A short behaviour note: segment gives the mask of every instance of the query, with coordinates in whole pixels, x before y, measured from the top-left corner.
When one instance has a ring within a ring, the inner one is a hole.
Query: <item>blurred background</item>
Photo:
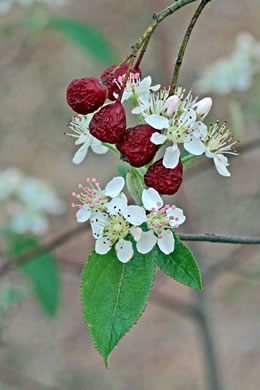
[[[202,271],[204,293],[198,294],[157,272],[150,302],[138,324],[125,336],[111,356],[109,370],[105,369],[103,361],[95,349],[82,316],[79,294],[80,273],[94,243],[89,232],[82,232],[50,254],[46,254],[3,276],[0,285],[0,390],[149,390],[214,390],[219,389],[254,390],[260,387],[260,311],[259,307],[260,279],[259,251],[257,246],[247,246],[201,243],[188,244],[197,258]],[[60,235],[75,225],[75,210],[71,209],[71,194],[86,177],[97,177],[102,185],[117,174],[118,158],[111,152],[100,156],[91,152],[79,166],[73,164],[72,159],[77,149],[72,138],[65,136],[66,126],[73,113],[65,101],[66,87],[73,78],[99,77],[103,70],[121,59],[152,21],[152,15],[171,4],[170,0],[117,1],[113,0],[0,0],[0,125],[1,135],[0,152],[1,262]],[[196,26],[184,58],[179,84],[202,96],[212,95],[214,103],[208,122],[227,120],[237,139],[240,156],[230,159],[231,178],[222,177],[217,173],[212,161],[200,159],[185,172],[183,185],[173,201],[189,216],[181,232],[198,233],[213,232],[221,234],[260,236],[259,218],[260,76],[260,5],[258,0],[213,0],[207,7]],[[169,85],[174,62],[185,30],[197,3],[183,8],[160,25],[154,35],[142,64],[142,76],[151,75],[154,84]]]

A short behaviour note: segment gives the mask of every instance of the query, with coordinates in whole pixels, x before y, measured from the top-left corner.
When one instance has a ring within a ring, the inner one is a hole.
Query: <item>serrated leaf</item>
[[[38,256],[18,267],[18,269],[28,276],[32,282],[35,294],[38,298],[42,308],[49,316],[53,316],[56,314],[59,302],[59,296],[60,282],[57,264],[53,255],[49,253],[45,253]],[[7,238],[10,256],[14,257],[19,256],[26,252],[39,246],[40,244],[36,238],[28,236],[22,236],[11,232],[5,233],[5,237]]]
[[[110,65],[117,62],[116,56],[113,49],[111,44],[104,34],[96,28],[86,23],[83,23],[77,20],[66,18],[55,18],[49,23],[49,27],[61,33],[65,36],[71,40],[78,46],[101,62],[106,65]]]
[[[110,354],[119,341],[130,329],[136,322],[143,312],[147,303],[152,287],[154,277],[155,263],[155,253],[151,252],[145,256],[135,251],[135,255],[128,263],[124,264],[118,261],[114,248],[105,255],[100,255],[92,252],[83,270],[81,284],[81,297],[83,308],[84,317],[96,347],[104,359],[106,367],[108,364],[108,359]]]
[[[191,287],[200,291],[202,290],[201,277],[199,269],[197,262],[189,248],[185,245],[183,243],[176,234],[174,234],[175,240],[175,249],[171,254],[167,255],[162,252],[157,247],[157,264],[161,270],[171,277],[175,280],[187,286]]]

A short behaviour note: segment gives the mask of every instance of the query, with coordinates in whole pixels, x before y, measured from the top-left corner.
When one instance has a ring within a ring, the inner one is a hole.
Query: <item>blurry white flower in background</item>
[[[41,3],[46,4],[50,6],[59,6],[64,4],[66,0],[0,0],[0,14],[4,14],[8,12],[12,7],[17,5],[24,6],[29,6],[34,4],[35,3]]]
[[[234,90],[244,91],[250,88],[253,82],[253,78],[260,70],[260,44],[249,32],[242,32],[237,37],[234,50],[230,56],[225,58],[220,59],[211,66],[206,69],[201,77],[195,82],[194,87],[202,93],[208,92],[210,91],[222,95],[228,94]]]
[[[42,234],[46,232],[49,226],[47,214],[56,215],[63,213],[65,210],[65,202],[59,199],[54,191],[47,185],[38,179],[24,175],[22,172],[15,168],[10,168],[0,174],[0,202],[5,201],[5,211],[7,212],[8,218],[7,227],[17,233],[25,233],[30,231],[36,234]]]

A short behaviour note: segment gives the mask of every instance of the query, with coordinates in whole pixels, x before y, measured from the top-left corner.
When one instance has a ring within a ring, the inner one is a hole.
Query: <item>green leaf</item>
[[[84,317],[96,347],[104,359],[106,367],[108,366],[108,359],[110,354],[119,341],[130,329],[136,322],[143,312],[147,303],[152,287],[154,277],[155,265],[155,252],[153,251],[146,255],[142,255],[135,251],[135,255],[128,263],[124,264],[118,261],[114,248],[105,255],[96,254],[93,250],[83,270],[81,284],[81,297],[83,308]]]
[[[49,27],[61,33],[75,43],[79,47],[89,54],[90,54],[105,65],[110,65],[117,62],[117,58],[111,45],[108,39],[104,36],[102,32],[86,23],[83,23],[77,20],[66,18],[56,18],[49,22]]]
[[[126,178],[127,174],[130,169],[130,166],[117,166],[117,169],[120,175],[126,180]]]
[[[127,174],[126,179],[127,188],[132,197],[137,205],[142,205],[142,196],[143,190],[147,188],[144,182],[143,172],[136,168],[132,167],[131,167]]]
[[[53,255],[49,253],[44,253],[23,264],[18,268],[31,279],[35,294],[38,298],[42,308],[49,316],[53,316],[56,314],[59,302],[59,293],[60,283],[57,264]],[[19,256],[26,252],[35,248],[40,244],[36,238],[28,236],[24,236],[9,232],[4,234],[7,239],[9,247],[9,252],[10,256],[15,257]]]
[[[157,248],[157,264],[161,270],[174,279],[179,282],[187,286],[191,287],[202,292],[201,277],[198,265],[192,253],[188,247],[183,244],[183,243],[176,234],[174,234],[175,240],[175,247],[174,251],[170,255],[166,255]]]

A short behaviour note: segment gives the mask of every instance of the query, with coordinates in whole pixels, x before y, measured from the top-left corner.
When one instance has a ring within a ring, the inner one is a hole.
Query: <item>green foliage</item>
[[[120,175],[126,180],[126,177],[129,170],[130,170],[130,166],[123,165],[121,166],[117,166],[117,169]]]
[[[142,196],[143,190],[147,188],[144,182],[144,179],[142,171],[138,170],[137,168],[131,167],[128,172],[126,178],[126,180],[127,188],[132,197],[137,205],[142,205]]]
[[[19,270],[29,277],[33,285],[34,291],[39,300],[42,308],[49,316],[53,316],[56,314],[59,302],[59,295],[60,283],[57,264],[52,254],[46,253],[37,256],[31,260],[19,266]],[[34,237],[18,235],[9,231],[4,233],[8,243],[9,251],[10,256],[14,257],[22,255],[22,254],[39,246],[38,240]]]
[[[143,312],[147,303],[152,287],[154,277],[155,263],[155,252],[153,251],[146,255],[142,255],[135,251],[134,258],[124,265],[118,260],[114,248],[110,252],[105,255],[99,255],[93,252],[90,256],[82,274],[81,289],[81,296],[85,320],[88,326],[96,347],[104,359],[106,366],[108,365],[108,359],[110,354],[119,341],[130,329],[136,322]]]
[[[116,56],[109,41],[100,31],[86,23],[83,23],[77,20],[66,18],[56,18],[49,22],[49,27],[61,33],[75,43],[79,47],[83,49],[86,53],[90,54],[95,58],[101,62],[106,65],[110,65],[117,62]]]
[[[161,270],[174,279],[179,282],[185,285],[201,291],[202,289],[201,281],[201,277],[198,265],[192,253],[187,246],[186,247],[175,233],[175,248],[173,253],[166,255],[157,248],[157,264]]]

